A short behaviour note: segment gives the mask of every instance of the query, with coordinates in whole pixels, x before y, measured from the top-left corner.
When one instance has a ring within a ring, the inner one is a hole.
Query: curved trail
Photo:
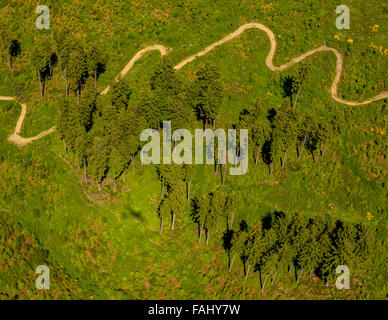
[[[343,69],[343,58],[340,52],[334,48],[330,48],[324,45],[315,49],[310,50],[303,54],[278,67],[273,65],[273,60],[276,50],[277,45],[274,33],[269,28],[262,24],[258,23],[248,23],[243,25],[233,32],[202,50],[195,54],[185,59],[175,66],[174,69],[179,70],[187,64],[213,50],[219,46],[232,40],[240,35],[247,29],[260,29],[266,33],[270,41],[270,50],[266,58],[265,62],[268,68],[273,71],[283,71],[295,64],[318,52],[326,51],[333,52],[336,57],[336,74],[331,86],[330,91],[332,99],[339,103],[351,106],[365,105],[378,100],[388,98],[388,92],[383,92],[376,96],[361,102],[358,102],[345,100],[337,96],[337,87],[341,77]],[[27,138],[22,138],[19,134],[23,123],[27,108],[26,104],[21,104],[22,111],[17,123],[14,133],[9,136],[8,140],[20,147],[22,147],[35,140],[37,140],[54,131],[55,126],[33,137]],[[147,52],[155,50],[159,51],[163,57],[168,53],[168,49],[161,45],[151,45],[137,52],[120,73],[118,77],[126,75],[137,61]],[[0,100],[17,100],[13,97],[4,97],[0,96]],[[108,86],[100,93],[103,95],[109,91],[110,87]]]
[[[30,143],[35,140],[37,140],[48,134],[49,134],[55,130],[55,126],[33,137],[27,138],[23,138],[19,135],[27,110],[27,105],[21,102],[22,110],[18,120],[13,134],[12,134],[8,137],[8,141],[9,141],[21,147],[25,146],[26,144]],[[8,97],[0,96],[0,100],[7,101],[13,101],[17,99],[14,97]]]

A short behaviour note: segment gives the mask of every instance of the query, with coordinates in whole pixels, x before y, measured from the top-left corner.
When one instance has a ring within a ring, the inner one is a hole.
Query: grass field
[[[354,279],[350,290],[337,290],[332,282],[328,287],[316,277],[304,276],[296,283],[294,274],[283,273],[261,293],[258,274],[254,272],[244,281],[242,262],[237,262],[229,274],[226,254],[222,246],[222,229],[210,239],[209,245],[198,244],[197,225],[192,221],[189,205],[177,219],[175,229],[159,235],[159,219],[156,212],[160,201],[161,186],[154,166],[141,165],[137,155],[135,173],[127,169],[125,183],[120,177],[116,193],[111,179],[104,179],[102,192],[98,192],[96,182],[85,185],[74,156],[65,159],[62,143],[55,132],[20,149],[7,141],[8,135],[12,133],[20,113],[20,104],[0,100],[0,299],[334,299],[387,298],[386,242],[371,267],[369,281],[361,284]],[[51,30],[36,30],[35,1],[0,1],[0,18],[10,22],[21,44],[22,52],[15,60],[12,75],[8,70],[4,56],[0,65],[0,95],[15,96],[17,83],[24,83],[28,109],[21,133],[23,137],[35,135],[55,124],[64,89],[60,72],[56,69],[48,83],[44,102],[40,100],[38,82],[30,62],[30,53],[40,32],[52,32],[65,23],[72,27],[72,34],[86,43],[97,43],[109,56],[105,72],[99,77],[98,88],[102,90],[111,82],[135,53],[148,45],[161,44],[171,49],[167,57],[175,64],[197,52],[248,22],[261,22],[274,31],[278,45],[274,63],[280,65],[307,51],[327,43],[344,55],[344,73],[338,88],[339,97],[359,102],[387,90],[387,62],[388,6],[382,1],[345,1],[351,11],[351,26],[349,30],[336,30],[335,23],[337,1],[291,1],[118,1],[70,2],[44,1],[51,9]],[[248,174],[241,176],[227,176],[223,187],[220,175],[214,176],[212,166],[198,165],[192,180],[192,198],[219,188],[240,194],[242,202],[236,213],[236,226],[243,220],[250,224],[272,212],[298,213],[310,217],[320,215],[333,219],[382,227],[384,233],[387,225],[387,98],[362,106],[352,107],[334,102],[328,93],[334,74],[336,60],[333,54],[322,52],[308,58],[311,63],[311,74],[300,94],[297,108],[322,120],[335,116],[341,119],[341,131],[332,140],[323,158],[315,165],[312,156],[306,151],[299,160],[295,150],[291,150],[284,171],[277,167],[271,176],[263,161],[256,165],[250,158]],[[278,107],[287,100],[281,87],[282,77],[293,72],[296,65],[282,73],[269,71],[264,62],[269,49],[269,40],[263,32],[249,29],[243,35],[185,66],[178,72],[189,82],[200,67],[206,64],[216,64],[224,81],[226,93],[218,119],[227,128],[238,122],[240,112],[259,98],[268,109]],[[137,104],[142,91],[147,87],[161,54],[153,51],[136,63],[126,77],[134,89],[131,102]],[[51,290],[36,290],[34,269],[40,264],[50,266]],[[377,33],[370,30],[375,24],[379,26]],[[368,211],[374,216],[367,220]]]

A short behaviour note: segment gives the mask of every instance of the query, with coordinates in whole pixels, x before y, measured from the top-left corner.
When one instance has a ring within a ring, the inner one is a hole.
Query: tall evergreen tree
[[[196,110],[199,117],[204,120],[206,129],[208,121],[211,120],[213,121],[213,127],[214,127],[217,114],[220,107],[222,103],[224,94],[224,86],[222,81],[221,76],[215,67],[206,65],[197,72],[197,76],[195,81],[191,92],[194,109]]]
[[[101,191],[101,185],[102,181],[105,176],[108,169],[109,151],[108,145],[106,143],[105,139],[101,137],[95,137],[92,146],[90,150],[89,161],[89,171],[91,175],[98,183],[98,190]]]
[[[12,65],[11,54],[10,50],[12,45],[12,39],[11,32],[9,27],[5,22],[1,21],[0,22],[0,43],[1,47],[5,54],[7,61],[8,67],[10,72],[12,72]]]
[[[70,89],[76,92],[78,98],[80,98],[81,92],[83,88],[83,85],[87,76],[87,68],[85,54],[83,48],[79,45],[75,46],[70,54],[69,59],[67,70],[68,80],[69,78]]]
[[[32,52],[31,60],[33,67],[35,70],[38,78],[41,98],[43,99],[44,97],[45,82],[47,74],[47,70],[50,57],[48,53],[48,48],[46,48],[42,45],[38,43],[33,49]]]
[[[94,44],[93,44],[88,48],[87,53],[87,59],[86,57],[88,74],[94,78],[95,83],[97,83],[97,80],[100,74],[105,71],[106,57],[102,51],[101,51],[100,47]]]

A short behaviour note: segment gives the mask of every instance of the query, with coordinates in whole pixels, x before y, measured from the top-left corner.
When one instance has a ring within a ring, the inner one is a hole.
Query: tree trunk
[[[124,168],[122,175],[123,181],[125,184],[125,169]]]
[[[5,48],[6,56],[8,64],[8,66],[11,73],[12,71],[12,66],[9,54],[9,48]]]
[[[299,281],[301,276],[304,269],[302,268],[298,276],[297,281],[298,283]]]
[[[291,273],[293,266],[293,261],[288,272],[289,273]]]
[[[271,282],[271,284],[273,284],[277,275],[278,269],[278,267],[275,272],[274,276]]]
[[[307,131],[304,138],[304,139],[302,143],[301,148],[299,153],[298,158],[300,158],[304,147],[305,143],[307,139]]]
[[[226,184],[225,183],[226,175],[227,168],[224,168],[224,170],[222,174],[222,185]],[[226,165],[222,165],[225,167],[226,167]],[[222,167],[221,168],[222,170]]]
[[[164,192],[164,182],[162,182],[162,187],[161,194],[161,198],[163,198]]]
[[[187,186],[187,205],[189,205],[190,197],[190,191],[191,179],[189,179]]]
[[[162,232],[163,224],[163,220],[164,219],[160,218],[161,222],[160,223],[160,228],[159,233],[161,236]]]
[[[272,173],[272,163],[270,163],[269,166],[269,175],[273,174]]]
[[[116,191],[116,178],[113,179],[114,185],[114,191]]]
[[[174,230],[174,226],[175,214],[172,214],[171,229],[172,230]]]
[[[66,158],[68,155],[66,142],[65,138],[63,138],[64,148]]]
[[[50,80],[52,76],[52,69],[51,58],[50,56],[49,63],[49,70]]]
[[[198,226],[200,226],[199,235],[199,239],[198,241],[200,244],[201,240],[201,239],[203,231],[203,225],[202,224]]]
[[[101,179],[99,179],[98,184],[98,191],[101,191]]]
[[[233,257],[229,267],[228,272],[230,272],[232,268],[234,262],[235,256],[234,254]]]
[[[321,157],[323,158],[325,152],[327,147],[327,146],[326,144],[322,153],[321,151]]]
[[[284,166],[286,160],[286,157],[288,149],[289,148],[287,148],[284,155],[282,162],[281,168],[282,168],[283,170]]]
[[[43,93],[42,83],[41,80],[41,74],[40,70],[37,70],[38,77],[40,89],[41,99],[42,99],[44,98]]]
[[[230,231],[232,228],[235,214],[235,211],[232,212],[232,217],[230,225]]]
[[[259,157],[260,151],[260,147],[258,147],[258,149],[255,159],[255,165],[257,165]]]
[[[132,164],[132,168],[133,172],[135,172],[135,168],[134,159],[134,155],[132,155],[132,162],[131,160]]]
[[[86,185],[87,183],[87,179],[86,164],[86,156],[83,157],[84,167],[84,179]]]
[[[215,170],[214,175],[217,176],[218,172],[218,167],[219,163],[218,165],[217,161],[215,161]]]
[[[210,231],[208,230],[206,230],[206,244],[208,244],[210,235]]]
[[[317,164],[319,157],[319,152],[318,155],[314,157],[314,154],[312,153],[313,154],[314,164],[315,166]]]
[[[300,91],[300,87],[297,92],[295,100],[293,106],[295,107],[297,103],[298,98]]]
[[[268,275],[269,274],[266,274],[263,284],[262,289],[261,287],[261,292],[265,291],[264,290]]]
[[[214,118],[213,121],[212,128],[214,131],[215,125],[216,120]]]

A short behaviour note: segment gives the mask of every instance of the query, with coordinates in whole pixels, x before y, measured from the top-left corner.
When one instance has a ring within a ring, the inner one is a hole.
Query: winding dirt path
[[[246,29],[260,29],[266,33],[270,41],[270,50],[265,61],[267,67],[273,71],[283,71],[295,64],[316,53],[326,51],[333,52],[336,57],[336,74],[330,89],[330,95],[336,102],[350,106],[354,106],[365,105],[378,100],[388,98],[388,92],[385,91],[374,97],[361,102],[351,101],[345,100],[337,96],[337,87],[343,71],[343,58],[340,52],[334,48],[330,48],[324,45],[315,49],[310,50],[303,54],[290,60],[289,62],[277,67],[273,65],[273,60],[276,50],[277,45],[274,33],[270,29],[264,25],[259,23],[249,23],[243,25],[233,32],[202,50],[195,54],[185,59],[175,66],[174,69],[178,70],[194,60],[208,53],[223,44],[228,42],[241,35]],[[8,140],[20,147],[22,147],[51,133],[55,130],[55,126],[33,137],[28,138],[24,138],[19,135],[26,114],[27,108],[26,104],[21,103],[22,111],[18,120],[14,133],[9,136]],[[151,45],[137,52],[116,78],[125,76],[133,66],[137,60],[141,59],[145,53],[156,50],[163,56],[167,55],[168,49],[162,45]],[[17,99],[14,97],[8,97],[0,96],[0,100],[10,101]],[[110,88],[108,85],[101,93],[103,95],[107,94]]]

